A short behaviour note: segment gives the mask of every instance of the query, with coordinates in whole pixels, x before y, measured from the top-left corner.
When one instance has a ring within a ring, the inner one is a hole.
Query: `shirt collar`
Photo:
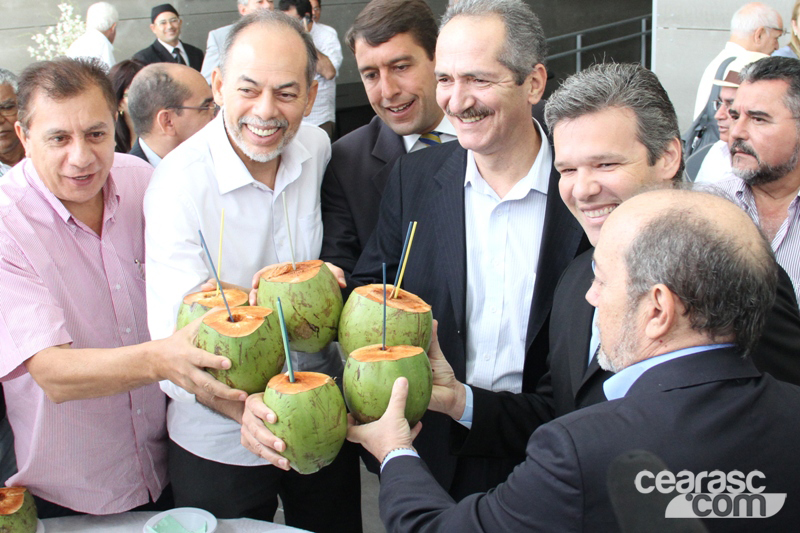
[[[524,198],[531,189],[547,195],[551,168],[553,159],[550,145],[543,129],[536,119],[532,119],[542,140],[535,160],[527,175],[521,179],[502,200],[511,200]],[[467,165],[464,186],[470,185],[479,192],[489,195],[497,196],[481,176],[476,164],[473,150],[467,150]]]
[[[443,134],[451,136],[457,140],[457,135],[455,129],[446,114],[445,114],[439,124],[433,130]],[[411,152],[412,148],[413,148],[422,134],[417,133],[413,133],[411,134],[402,136],[405,148],[407,153]]]
[[[259,183],[252,176],[244,163],[234,149],[226,131],[224,119],[224,107],[216,118],[208,125],[210,137],[210,149],[220,194],[222,195],[244,186]],[[279,194],[287,185],[300,177],[303,163],[311,158],[311,154],[299,141],[296,137],[284,147],[276,177],[274,193]]]
[[[173,46],[165,42],[158,38],[158,42],[167,49],[167,51],[171,54],[173,54],[174,49],[176,48],[180,50],[182,53],[184,50],[181,41],[179,41],[177,46]]]
[[[142,137],[139,137],[139,144],[143,151],[147,157],[149,163],[154,167],[158,166],[162,159],[159,155],[152,150]]]
[[[635,382],[648,370],[663,363],[679,358],[703,352],[721,348],[734,346],[728,343],[692,347],[653,357],[639,362],[627,367],[609,378],[604,382],[603,387],[605,395],[608,400],[614,400],[624,397]]]

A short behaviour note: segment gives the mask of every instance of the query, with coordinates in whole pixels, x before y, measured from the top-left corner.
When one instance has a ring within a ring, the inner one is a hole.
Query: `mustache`
[[[455,113],[451,112],[449,106],[444,110],[448,116],[454,117],[460,119],[469,119],[484,116],[494,115],[494,111],[486,107],[482,106],[472,106],[464,111],[459,113]]]
[[[742,139],[737,139],[731,144],[730,151],[732,156],[738,153],[742,153],[753,157],[760,162],[760,158],[752,147],[744,142]]]
[[[240,129],[245,123],[261,129],[282,128],[286,129],[289,125],[288,120],[284,119],[274,119],[264,120],[254,116],[245,116],[240,119],[238,123]]]

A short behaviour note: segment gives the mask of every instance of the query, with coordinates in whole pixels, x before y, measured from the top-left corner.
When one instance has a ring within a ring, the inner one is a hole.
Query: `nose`
[[[396,81],[393,75],[387,73],[381,77],[380,84],[381,95],[382,99],[390,101],[397,95],[401,92],[399,86]]]
[[[579,168],[574,172],[574,176],[569,178],[572,182],[572,195],[575,200],[582,201],[588,201],[599,194],[602,188],[599,182],[595,177],[595,173],[590,169]]]
[[[94,154],[89,143],[82,139],[74,141],[71,146],[68,155],[68,164],[76,169],[84,169],[90,166],[94,161]]]
[[[475,102],[466,84],[459,81],[454,81],[449,89],[449,97],[447,103],[447,107],[452,114],[458,114],[463,112],[472,107]]]
[[[723,121],[727,119],[728,117],[727,106],[723,103],[715,113],[714,118],[718,121]]]
[[[747,119],[745,118],[743,114],[740,114],[738,119],[732,119],[729,128],[729,135],[730,140],[745,139],[750,138],[747,132],[745,123]]]
[[[253,114],[264,120],[269,120],[270,118],[274,118],[276,111],[275,102],[275,98],[273,94],[270,90],[264,90],[257,99],[252,108]]]
[[[596,308],[598,301],[598,292],[596,288],[596,282],[593,282],[586,294],[585,298],[589,304]]]

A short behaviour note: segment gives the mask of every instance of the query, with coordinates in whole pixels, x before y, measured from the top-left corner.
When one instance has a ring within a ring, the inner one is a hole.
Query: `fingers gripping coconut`
[[[0,489],[0,531],[12,533],[33,533],[37,531],[37,512],[33,497],[27,489],[23,487],[4,487]]]

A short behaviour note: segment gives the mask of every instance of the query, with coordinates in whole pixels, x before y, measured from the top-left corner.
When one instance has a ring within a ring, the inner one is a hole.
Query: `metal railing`
[[[645,15],[578,31],[546,39],[548,44],[567,39],[575,38],[575,48],[565,51],[553,54],[548,56],[546,60],[551,60],[575,55],[576,59],[576,72],[582,71],[582,54],[585,52],[628,40],[640,39],[640,61],[643,66],[646,66],[646,59],[647,37],[652,33],[652,29],[648,29],[648,21],[652,21],[652,15]],[[640,25],[640,31],[585,46],[583,45],[584,37],[588,34],[613,28],[638,21]]]

